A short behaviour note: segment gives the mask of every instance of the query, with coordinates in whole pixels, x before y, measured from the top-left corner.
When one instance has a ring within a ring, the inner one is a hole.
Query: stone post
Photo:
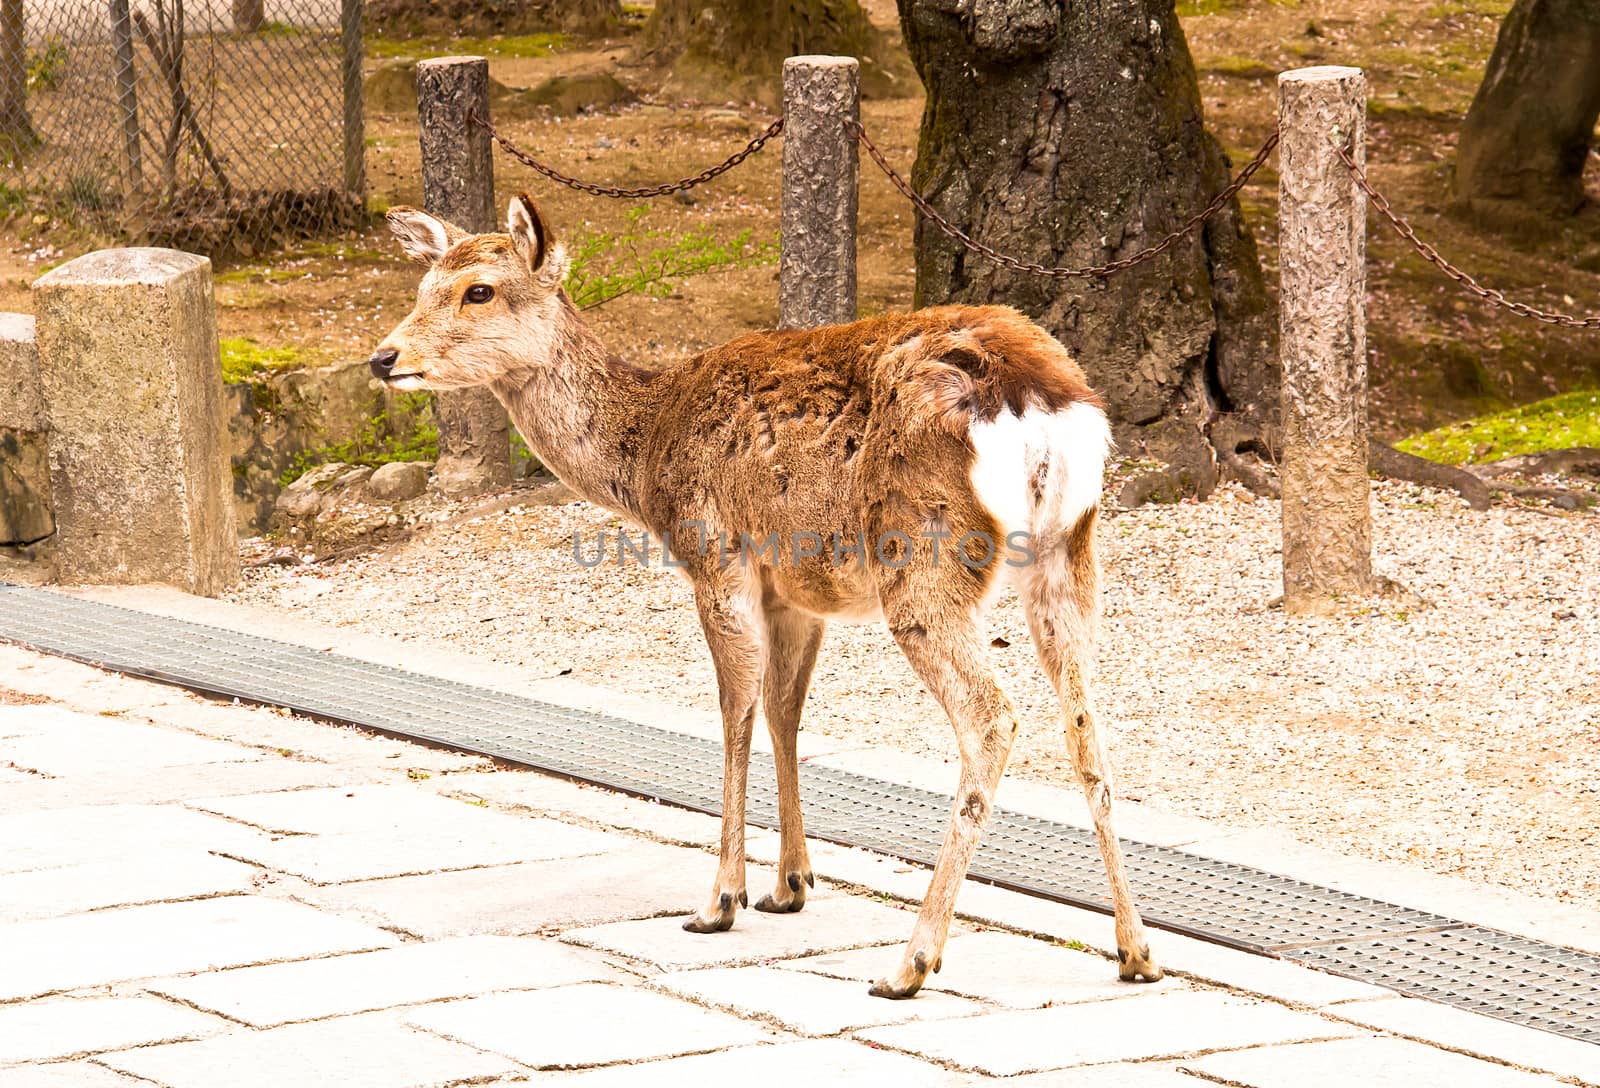
[[[1333,611],[1339,600],[1373,591],[1369,499],[1365,303],[1365,198],[1336,152],[1335,142],[1353,141],[1353,158],[1364,166],[1366,80],[1360,68],[1323,66],[1291,71],[1280,75],[1280,314],[1282,373],[1282,551],[1285,611],[1295,615]]]
[[[416,77],[425,210],[470,232],[481,233],[495,230],[492,143],[486,131],[468,121],[470,111],[489,119],[489,77],[487,59],[480,57],[444,57],[418,62]],[[502,487],[511,481],[509,425],[504,409],[488,389],[478,388],[438,393],[436,404],[440,456],[435,469],[435,483],[448,495],[467,495]]]
[[[801,56],[786,59],[783,69],[785,116],[781,210],[781,244],[779,290],[779,327],[801,328],[854,321],[857,316],[856,277],[856,242],[859,157],[856,140],[842,122],[859,119],[858,63],[853,57]]]
[[[69,583],[169,583],[196,594],[215,595],[236,581],[239,570],[210,261],[203,257],[166,249],[131,248],[96,251],[60,266],[34,282],[40,382],[50,423],[49,452],[60,579]]]

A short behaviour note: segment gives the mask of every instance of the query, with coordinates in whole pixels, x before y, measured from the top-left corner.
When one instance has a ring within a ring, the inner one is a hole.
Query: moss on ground
[[[1600,391],[1586,391],[1561,395],[1490,415],[1458,422],[1406,439],[1397,445],[1401,450],[1436,461],[1451,463],[1485,462],[1528,453],[1580,446],[1600,446]]]
[[[302,350],[286,347],[265,347],[248,337],[225,337],[219,341],[223,379],[227,383],[248,383],[260,372],[282,370],[306,364],[310,361]]]
[[[374,58],[423,58],[448,55],[479,55],[496,57],[533,58],[548,56],[565,47],[568,42],[567,36],[559,33],[537,33],[533,34],[466,38],[452,38],[429,36],[412,38],[370,37],[366,40],[367,56]]]

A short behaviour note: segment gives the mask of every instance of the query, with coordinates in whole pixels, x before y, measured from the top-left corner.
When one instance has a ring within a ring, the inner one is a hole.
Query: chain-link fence
[[[121,239],[203,252],[263,250],[295,237],[345,229],[358,223],[365,212],[361,94],[361,0],[0,0],[0,158],[7,166],[0,184],[0,219],[45,214]]]

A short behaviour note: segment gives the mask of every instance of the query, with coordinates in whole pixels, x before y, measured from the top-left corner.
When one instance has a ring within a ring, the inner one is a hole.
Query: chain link
[[[474,110],[468,114],[468,121],[486,130],[491,137],[509,155],[551,180],[578,191],[598,196],[628,199],[639,199],[663,196],[693,188],[714,178],[740,164],[783,130],[784,118],[780,116],[743,148],[724,161],[693,176],[668,183],[639,188],[627,188],[589,183],[566,175],[539,161],[520,149]]]
[[[975,240],[946,219],[889,164],[858,121],[846,120],[845,125],[895,187],[914,204],[918,211],[944,234],[968,250],[1004,267],[1031,274],[1061,279],[1106,277],[1149,260],[1168,250],[1218,213],[1242,188],[1265,162],[1280,139],[1275,128],[1255,156],[1229,185],[1218,193],[1208,206],[1159,242],[1122,259],[1102,265],[1075,268],[1053,267],[1022,261]]]
[[[1421,240],[1408,222],[1394,211],[1385,197],[1373,187],[1360,167],[1354,160],[1349,144],[1335,140],[1335,149],[1355,181],[1397,233],[1412,245],[1422,257],[1473,295],[1516,314],[1549,324],[1571,328],[1600,329],[1600,315],[1580,317],[1545,310],[1520,302],[1509,300],[1500,291],[1482,286],[1469,274],[1461,270],[1442,257],[1432,246]]]

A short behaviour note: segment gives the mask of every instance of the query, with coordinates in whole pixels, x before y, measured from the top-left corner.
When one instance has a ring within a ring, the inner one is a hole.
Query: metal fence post
[[[364,113],[362,73],[363,41],[363,0],[342,0],[341,17],[341,68],[343,87],[343,144],[345,193],[359,196],[364,204],[366,191]]]
[[[1280,310],[1282,373],[1282,554],[1285,610],[1299,615],[1332,611],[1341,597],[1364,595],[1372,590],[1368,462],[1367,373],[1365,315],[1365,198],[1336,152],[1335,141],[1351,143],[1353,160],[1364,166],[1366,81],[1360,68],[1323,66],[1280,74]]]
[[[472,111],[489,120],[489,78],[487,60],[481,57],[445,57],[418,62],[416,78],[425,209],[475,234],[495,230],[492,145],[487,132],[467,120]],[[440,454],[434,480],[447,495],[465,495],[505,486],[511,479],[509,429],[506,412],[486,388],[441,392],[436,399]]]
[[[127,206],[142,216],[144,212],[144,199],[136,71],[129,0],[110,0],[109,8],[119,115],[121,122],[123,182]]]
[[[856,251],[859,158],[855,139],[842,122],[859,119],[859,64],[853,57],[799,56],[786,59],[783,69],[785,116],[781,210],[781,241],[779,299],[779,327],[800,328],[853,321],[857,318]]]

